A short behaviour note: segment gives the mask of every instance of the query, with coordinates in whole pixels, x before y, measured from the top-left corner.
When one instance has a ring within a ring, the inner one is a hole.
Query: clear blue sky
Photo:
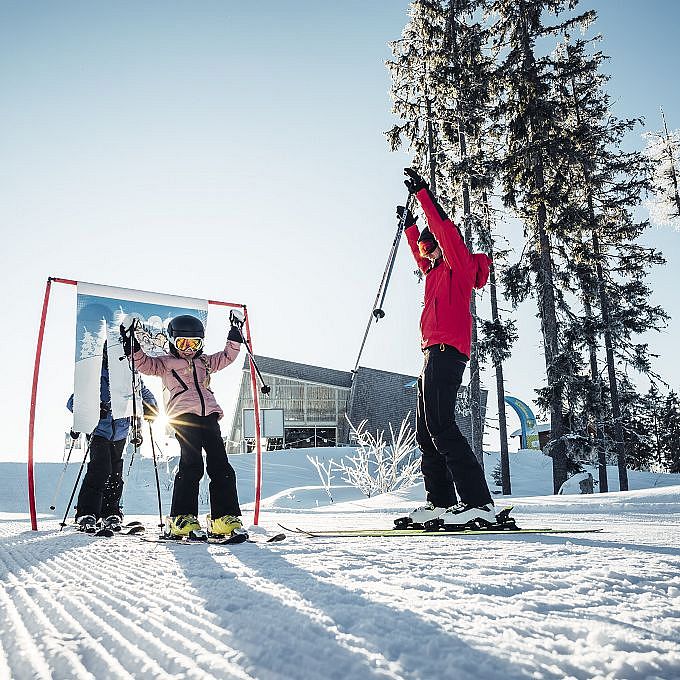
[[[37,329],[46,277],[53,276],[184,295],[245,302],[250,307],[256,353],[347,370],[353,365],[394,232],[394,206],[404,200],[401,170],[408,158],[388,151],[382,132],[391,126],[387,42],[398,37],[407,18],[405,1],[213,2],[0,2],[0,83],[4,99],[0,112],[0,221],[3,236],[0,277],[6,336],[2,402],[5,427],[0,458],[25,458],[27,418]],[[596,31],[604,33],[617,115],[646,117],[650,128],[658,128],[661,104],[672,127],[680,127],[677,85],[679,6],[673,1],[598,0],[580,5],[600,12]],[[56,285],[48,321],[39,395],[36,458],[59,458],[68,418],[63,405],[72,387],[74,290]],[[414,267],[402,246],[386,305],[387,317],[372,330],[361,364],[411,374],[419,372],[418,319],[422,290],[411,273]],[[508,392],[530,401],[544,374],[534,301],[518,312],[521,341],[506,371]],[[676,295],[680,233],[653,230],[649,236],[667,255],[668,266],[654,275],[655,299],[676,318],[680,305]],[[663,358],[656,367],[679,389],[680,373],[675,354],[679,328],[674,320],[666,333],[651,340]],[[224,317],[211,316],[208,344],[218,347],[226,331]],[[235,367],[224,381],[225,407],[236,375]]]

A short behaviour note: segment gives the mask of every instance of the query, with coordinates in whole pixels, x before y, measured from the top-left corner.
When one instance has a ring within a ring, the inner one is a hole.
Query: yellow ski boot
[[[224,543],[239,543],[248,540],[248,533],[244,528],[240,517],[229,515],[222,516],[213,520],[210,514],[206,516],[209,541]]]
[[[200,524],[195,515],[189,514],[182,514],[184,515],[170,516],[166,517],[164,534],[166,538],[178,540],[206,540],[206,534],[201,528]]]

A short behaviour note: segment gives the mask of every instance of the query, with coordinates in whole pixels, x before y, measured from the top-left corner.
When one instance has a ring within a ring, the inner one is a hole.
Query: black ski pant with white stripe
[[[217,413],[206,416],[185,413],[173,419],[173,427],[180,445],[181,453],[179,469],[175,477],[171,510],[171,516],[186,514],[198,515],[199,484],[204,472],[202,449],[205,450],[207,472],[210,479],[209,487],[211,516],[216,519],[225,515],[241,516],[238,498],[235,472],[229,462],[220,430]]]
[[[455,419],[456,400],[467,361],[467,357],[453,347],[446,345],[434,345],[424,350],[424,364],[422,373],[418,380],[418,402],[416,416],[416,440],[422,452],[421,467],[428,501],[437,507],[450,507],[459,501],[477,507],[492,501],[483,471],[467,440],[460,430]]]

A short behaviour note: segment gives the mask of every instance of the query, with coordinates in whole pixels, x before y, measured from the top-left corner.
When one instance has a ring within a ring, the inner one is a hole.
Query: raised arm
[[[472,257],[459,230],[453,222],[448,218],[434,198],[429,188],[425,187],[416,192],[416,197],[420,204],[426,217],[429,229],[435,237],[441,249],[444,260],[453,268],[471,271],[473,267]]]
[[[439,244],[444,260],[448,266],[462,272],[474,273],[474,264],[470,253],[459,230],[447,216],[437,202],[423,178],[414,170],[407,167],[404,171],[408,178],[405,183],[411,194],[415,195],[423,210],[430,230]]]
[[[210,355],[206,355],[206,359],[211,370],[212,371],[219,371],[232,363],[238,357],[241,345],[238,341],[228,340],[223,351]]]
[[[418,241],[420,234],[419,230],[416,224],[417,219],[408,207],[401,206],[397,206],[396,212],[400,227],[403,223],[406,238],[417,265],[422,272],[426,273],[430,266],[429,261],[421,256]]]
[[[404,230],[405,235],[410,248],[417,265],[422,272],[426,273],[430,267],[430,263],[428,259],[421,256],[418,244],[418,239],[420,235],[418,227],[414,224]]]
[[[134,368],[141,373],[145,375],[158,376],[163,376],[168,370],[165,363],[166,356],[152,357],[146,354],[138,345],[133,353]]]

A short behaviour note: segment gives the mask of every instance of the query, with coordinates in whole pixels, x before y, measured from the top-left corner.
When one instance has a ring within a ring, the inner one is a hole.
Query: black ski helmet
[[[196,317],[189,315],[181,315],[172,319],[168,325],[169,346],[171,354],[180,357],[174,342],[177,337],[197,338],[204,338],[204,327],[202,322]],[[198,357],[202,352],[202,348],[193,356]]]

